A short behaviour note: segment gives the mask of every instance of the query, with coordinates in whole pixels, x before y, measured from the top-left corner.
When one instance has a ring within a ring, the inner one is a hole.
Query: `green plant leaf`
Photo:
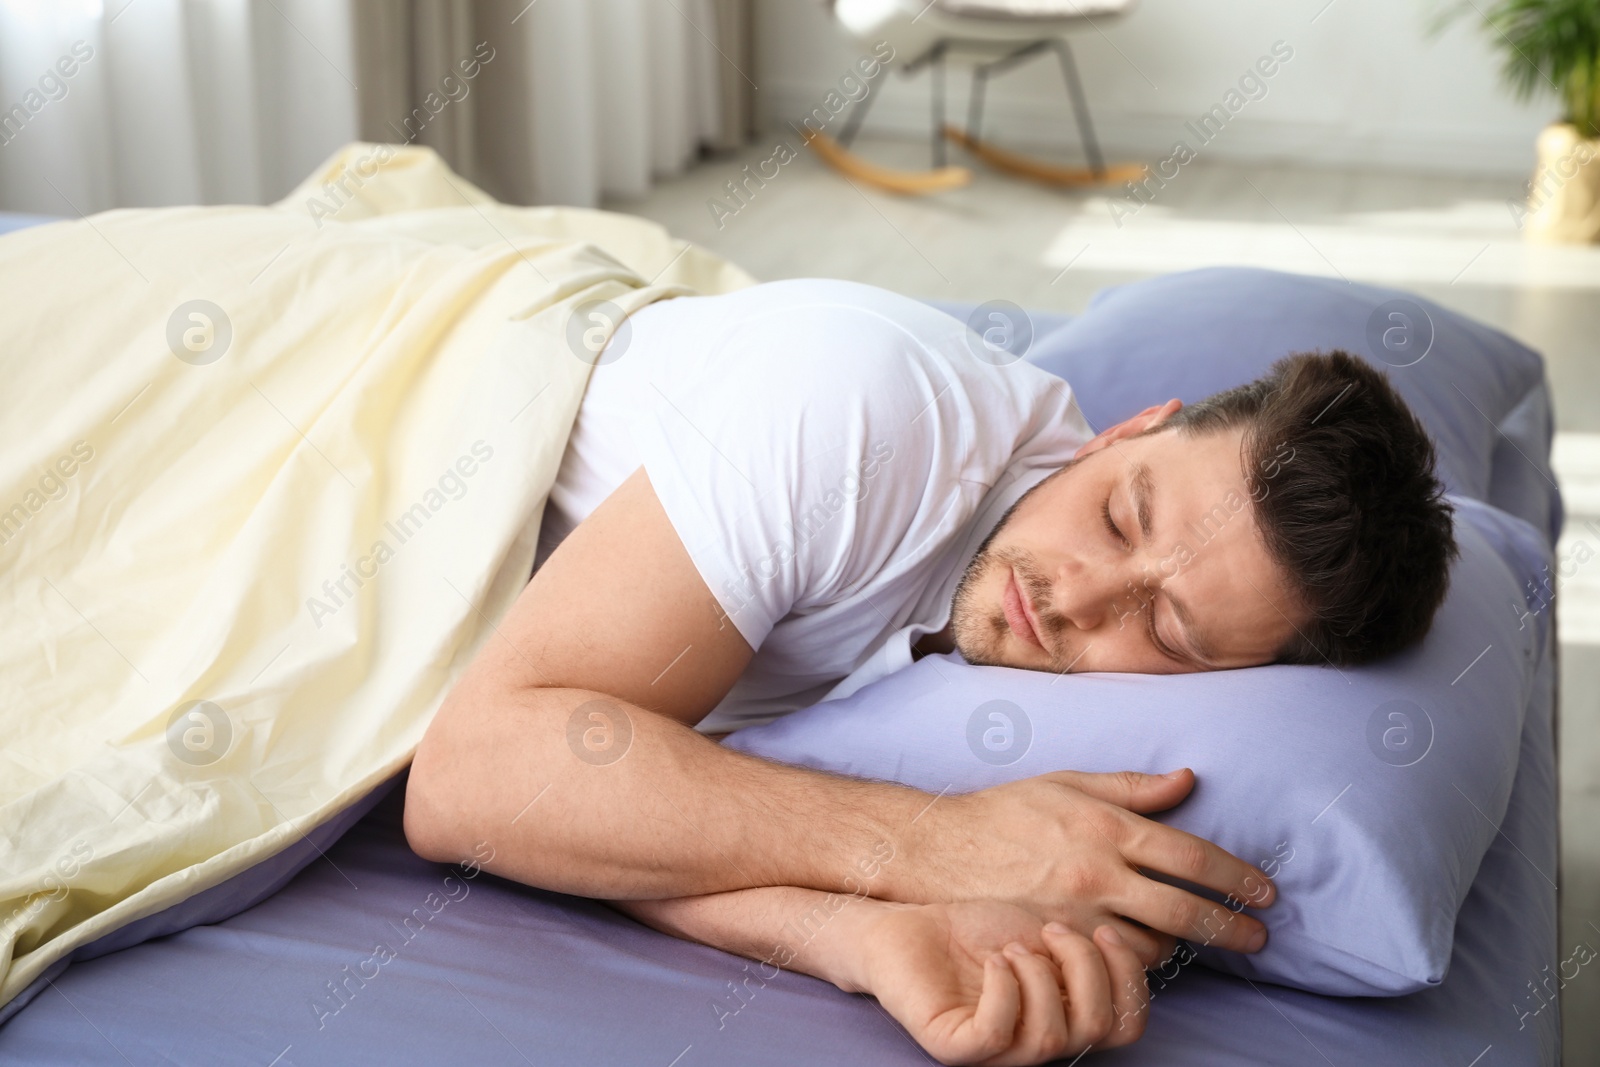
[[[1548,91],[1562,100],[1566,120],[1575,124],[1583,137],[1600,137],[1600,0],[1501,0],[1487,4],[1466,0],[1441,13],[1431,26],[1435,34],[1461,17],[1479,23],[1491,42],[1502,52],[1502,78],[1519,99],[1530,100]]]

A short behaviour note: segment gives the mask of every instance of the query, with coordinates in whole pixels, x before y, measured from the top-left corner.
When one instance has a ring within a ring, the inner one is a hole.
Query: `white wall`
[[[1203,151],[1223,158],[1524,176],[1531,170],[1533,136],[1560,111],[1552,96],[1529,105],[1516,104],[1499,82],[1500,56],[1488,44],[1489,31],[1476,16],[1458,21],[1436,36],[1428,32],[1435,15],[1454,0],[1275,0],[1145,0],[1123,19],[1077,35],[1072,41],[1101,141],[1115,159],[1151,162],[1169,156],[1176,139],[1199,146],[1183,124],[1220,101],[1249,66],[1281,39],[1295,54],[1269,81],[1265,97],[1247,104]],[[769,129],[809,112],[872,42],[853,40],[833,23],[822,4],[803,0],[755,0],[758,114]],[[1076,146],[1076,133],[1055,61],[1043,58],[990,82],[985,129],[1012,146]],[[927,136],[929,84],[925,73],[906,80],[897,73],[879,80],[867,130]],[[951,117],[964,120],[967,71],[951,68]]]

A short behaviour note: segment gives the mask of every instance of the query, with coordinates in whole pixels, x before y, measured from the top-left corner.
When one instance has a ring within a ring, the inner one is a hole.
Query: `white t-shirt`
[[[826,698],[839,697],[912,662],[911,645],[947,624],[955,586],[985,537],[1016,498],[1066,462],[1091,433],[1064,381],[1024,361],[997,362],[960,320],[910,298],[856,282],[804,279],[763,284],[722,295],[668,299],[636,311],[594,368],[544,517],[535,569],[567,534],[641,464],[702,578],[756,653],[739,680],[698,729],[714,733],[763,722]]]

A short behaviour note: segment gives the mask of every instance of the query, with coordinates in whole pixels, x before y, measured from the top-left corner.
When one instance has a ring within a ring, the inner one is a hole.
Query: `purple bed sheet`
[[[679,1067],[713,1064],[925,1064],[931,1062],[871,999],[789,972],[764,983],[746,960],[652,932],[604,906],[421,860],[406,847],[401,827],[403,784],[277,893],[241,914],[72,965],[0,1030],[0,1062],[40,1064],[300,1065],[362,1063],[634,1064]],[[1526,719],[1519,769],[1507,814],[1460,913],[1451,968],[1440,987],[1399,998],[1331,998],[1228,976],[1191,965],[1164,981],[1155,978],[1152,1020],[1140,1044],[1087,1058],[1102,1064],[1451,1065],[1481,1067],[1558,1063],[1557,1007],[1540,994],[1557,958],[1553,661],[1547,660]]]

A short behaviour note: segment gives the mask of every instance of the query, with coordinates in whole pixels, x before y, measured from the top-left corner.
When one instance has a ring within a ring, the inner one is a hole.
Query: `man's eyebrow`
[[[1204,666],[1211,667],[1216,661],[1210,645],[1196,628],[1192,615],[1182,601],[1169,590],[1162,588],[1181,627],[1192,654]]]
[[[1143,541],[1147,541],[1152,537],[1151,497],[1153,493],[1153,478],[1149,467],[1141,462],[1133,462],[1132,467],[1132,476],[1130,482],[1130,496],[1134,504]]]

